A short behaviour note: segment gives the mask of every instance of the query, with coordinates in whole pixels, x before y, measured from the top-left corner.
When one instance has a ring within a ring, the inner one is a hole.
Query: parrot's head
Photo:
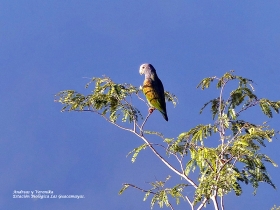
[[[145,74],[145,75],[149,74],[147,75],[155,74],[156,72],[155,68],[150,64],[146,63],[144,65],[143,63],[140,67],[139,71],[140,75]]]

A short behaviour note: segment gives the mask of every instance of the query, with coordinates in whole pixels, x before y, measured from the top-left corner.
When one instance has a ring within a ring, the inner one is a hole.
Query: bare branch
[[[156,156],[169,168],[174,172],[186,180],[196,189],[197,187],[197,185],[187,176],[183,173],[181,173],[169,163],[162,157],[148,140],[143,136],[143,132],[142,129],[143,127],[150,115],[150,112],[147,116],[141,127],[141,129],[140,134],[139,134],[132,129],[126,128],[112,121],[105,116],[98,112],[93,110],[81,110],[83,111],[87,111],[94,112],[98,114],[104,118],[107,121],[123,130],[125,130],[133,133],[144,141],[149,147]]]
[[[165,149],[167,148],[164,146],[164,145],[156,143],[151,143],[151,145],[154,145],[159,146]]]
[[[204,159],[208,165],[211,169],[213,171],[215,171],[212,165],[209,163],[208,159],[204,158],[206,159]]]
[[[142,135],[135,133],[132,131],[132,132],[144,141],[149,147],[156,156],[169,168],[178,175],[185,179],[186,180],[196,189],[197,187],[197,185],[187,176],[183,173],[181,173],[168,162],[161,156],[149,141]]]
[[[244,108],[243,106],[242,109],[238,112],[236,114],[237,118],[240,114],[242,112],[246,110],[251,107],[255,106],[259,104],[259,100],[257,99],[254,100],[256,101],[250,102],[252,103]]]
[[[227,79],[224,83],[224,81],[221,82],[223,83],[221,87],[219,99],[219,114],[218,118],[220,123],[219,122],[220,127],[220,131],[219,132],[222,143],[222,149],[223,147],[224,142],[225,134],[224,128],[223,121],[221,118],[223,115],[224,108],[222,108],[222,97],[224,88],[228,81]]]
[[[180,160],[179,157],[177,155],[172,153],[174,155],[178,162],[179,162],[182,173],[184,173],[184,172],[182,161],[182,157]]]
[[[220,173],[220,171],[224,168],[227,163],[231,161],[234,157],[231,157],[231,158],[225,161],[220,168],[219,167],[218,173]]]
[[[191,210],[194,210],[194,206],[188,197],[189,196],[185,196],[186,200],[187,200],[191,207]]]
[[[138,93],[136,93],[136,95],[138,98],[139,99],[142,101],[149,107],[148,103],[142,98],[140,97]]]
[[[219,208],[217,200],[217,189],[215,189],[214,194],[211,199],[212,199],[215,209],[215,210],[219,210]]]
[[[133,121],[133,131],[136,132],[136,123],[137,125],[135,118]]]
[[[145,190],[135,185],[129,183],[125,183],[122,185],[127,185],[131,187],[135,188],[143,192],[147,193],[148,192],[152,194],[157,194],[154,192],[149,190]]]
[[[226,147],[222,147],[222,150],[220,154],[218,155],[220,156],[224,154],[224,152],[226,149],[231,143],[232,142],[234,141],[239,134],[241,134],[243,128],[245,128],[245,123],[238,131],[235,135],[236,136],[231,137],[233,138],[229,140],[225,146]]]
[[[201,203],[197,209],[197,210],[201,210],[204,206],[208,200],[207,198],[204,198],[203,202]]]
[[[140,131],[140,136],[143,136],[143,128],[146,122],[151,114],[150,111],[147,116],[143,122],[140,128],[139,127]]]
[[[221,206],[221,209],[224,210],[224,200],[222,195],[221,198],[220,202]]]
[[[125,183],[122,185],[127,185],[134,188],[146,193],[157,194],[155,192],[148,190],[143,189],[135,185],[129,183]],[[170,202],[168,202],[169,207],[173,210],[174,210],[174,209]]]
[[[172,210],[174,210],[174,209],[170,202],[168,202],[169,206]]]
[[[106,116],[101,114],[102,113],[95,112],[98,114],[102,116],[105,120],[118,127],[121,129],[134,133],[137,133],[135,132],[134,131],[134,130],[127,128],[124,127],[119,125],[119,124],[116,123],[107,118]]]

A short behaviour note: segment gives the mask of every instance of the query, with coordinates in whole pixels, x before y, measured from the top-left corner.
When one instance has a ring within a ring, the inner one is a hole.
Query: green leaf
[[[118,194],[121,195],[129,186],[130,185],[124,184],[122,188],[121,189]]]
[[[154,131],[144,131],[144,133],[154,135],[156,135],[164,139],[164,137],[162,133]]]
[[[236,114],[234,109],[232,108],[231,107],[228,111],[229,114],[232,120],[236,120]]]
[[[133,153],[134,153],[131,160],[133,164],[135,162],[138,155],[141,150],[145,149],[148,145],[146,143],[142,145],[141,145],[138,147],[134,149],[130,152],[129,152],[127,156],[128,156]]]
[[[264,114],[271,118],[273,117],[272,113],[271,109],[272,109],[277,113],[279,113],[280,103],[280,101],[276,101],[276,102],[268,100],[263,98],[264,99],[260,99],[259,103],[262,111],[263,111]]]
[[[152,192],[148,191],[148,193],[147,191],[144,197],[143,201],[147,201],[146,200],[150,194]]]
[[[272,112],[269,105],[268,101],[264,99],[261,99],[260,101],[260,105],[261,109],[265,115],[266,115],[270,118],[272,118]]]
[[[216,131],[215,127],[217,126],[212,126],[211,124],[205,125],[200,124],[195,127],[191,129],[187,132],[180,134],[180,136],[187,136],[191,137],[191,141],[194,142],[200,141],[201,143],[202,145],[203,143],[203,139],[204,139],[213,135],[211,134]]]
[[[191,161],[190,159],[186,165],[185,171],[185,175],[188,176],[191,170],[192,170],[193,173],[196,167],[196,161],[193,159],[191,159]]]
[[[167,91],[164,92],[166,101],[171,102],[173,103],[174,107],[176,106],[178,102],[178,98],[173,94]]]
[[[143,118],[139,110],[130,103],[132,95],[133,96],[137,97],[137,94],[140,90],[130,84],[119,84],[115,83],[108,77],[101,78],[93,78],[86,86],[87,89],[94,82],[94,87],[92,93],[86,96],[75,91],[71,90],[67,90],[59,92],[56,96],[57,99],[55,101],[59,102],[65,105],[61,111],[90,111],[95,112],[103,116],[107,116],[111,122],[116,122],[118,118],[122,115],[122,121],[131,123],[132,122],[138,121],[139,118],[143,119]]]
[[[197,88],[199,88],[199,87],[203,90],[207,88],[209,88],[211,81],[212,83],[215,77],[209,77],[204,79],[197,85]]]
[[[219,111],[220,102],[219,98],[215,98],[217,99],[210,100],[209,102],[205,103],[203,107],[201,108],[200,113],[201,114],[206,107],[207,105],[211,104],[211,110],[213,118],[214,119],[218,113]]]

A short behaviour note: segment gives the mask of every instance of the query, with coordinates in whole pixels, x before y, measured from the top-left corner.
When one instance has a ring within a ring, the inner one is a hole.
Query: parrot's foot
[[[150,114],[153,113],[153,112],[155,109],[156,108],[150,107],[148,111]]]

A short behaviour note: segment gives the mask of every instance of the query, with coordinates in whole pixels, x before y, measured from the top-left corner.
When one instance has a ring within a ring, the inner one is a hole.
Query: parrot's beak
[[[144,69],[142,64],[139,69],[139,71],[140,75],[144,74]]]

